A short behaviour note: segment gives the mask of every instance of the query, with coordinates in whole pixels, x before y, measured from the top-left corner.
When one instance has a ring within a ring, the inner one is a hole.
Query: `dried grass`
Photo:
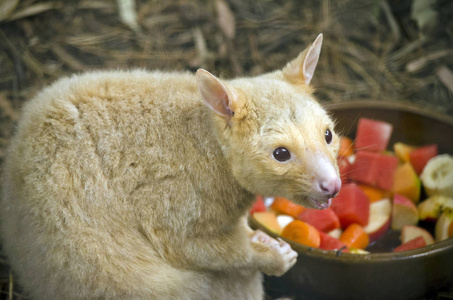
[[[397,1],[308,0],[304,1],[200,0],[136,0],[133,6],[128,0],[76,0],[72,1],[2,0],[0,4],[0,119],[2,126],[0,132],[0,163],[22,104],[45,85],[64,75],[100,68],[117,69],[142,68],[176,70],[193,70],[202,67],[224,77],[256,74],[282,67],[289,59],[294,57],[322,31],[325,36],[323,50],[314,81],[320,101],[333,102],[356,100],[407,101],[452,115],[453,111],[453,95],[451,73],[453,69],[453,3],[449,0],[438,0],[432,10],[438,13],[438,23],[424,28],[418,28],[416,20],[411,19],[411,0]],[[9,273],[0,278],[2,289],[1,299],[10,292]],[[117,2],[121,2],[126,11],[118,12]],[[136,11],[127,10],[135,5]]]

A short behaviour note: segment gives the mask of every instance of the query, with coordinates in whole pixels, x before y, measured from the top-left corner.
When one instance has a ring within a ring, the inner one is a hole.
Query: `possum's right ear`
[[[318,36],[311,46],[306,49],[300,53],[298,57],[289,63],[287,65],[283,70],[283,74],[289,79],[294,80],[297,82],[302,81],[308,85],[312,78],[316,68],[319,58],[323,39],[323,35],[319,34]]]
[[[226,88],[228,87],[213,75],[207,71],[203,69],[198,69],[196,73],[197,80],[199,89],[201,93],[203,99],[206,105],[212,110],[216,113],[224,117],[229,117],[233,116],[235,111],[237,107],[238,97],[237,93],[231,88]]]

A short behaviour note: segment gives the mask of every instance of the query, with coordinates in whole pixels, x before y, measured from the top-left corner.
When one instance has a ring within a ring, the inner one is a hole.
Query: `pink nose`
[[[320,189],[323,193],[331,198],[335,197],[338,193],[340,190],[342,182],[341,182],[340,178],[336,177],[321,181],[319,184]]]

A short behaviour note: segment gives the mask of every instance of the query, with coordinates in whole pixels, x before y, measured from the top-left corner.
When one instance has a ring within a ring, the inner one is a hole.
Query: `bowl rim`
[[[252,226],[261,230],[274,237],[281,238],[290,244],[294,250],[307,256],[315,257],[342,262],[366,263],[383,262],[391,262],[397,260],[404,260],[408,259],[421,258],[429,255],[440,254],[444,252],[451,252],[453,248],[453,237],[442,241],[437,241],[430,245],[425,246],[421,248],[398,252],[385,252],[361,254],[354,254],[343,252],[340,250],[324,250],[303,245],[284,238],[270,231],[249,216],[249,222]],[[334,114],[336,110],[357,109],[365,109],[374,108],[392,110],[397,110],[417,114],[428,118],[435,119],[448,125],[453,127],[453,117],[442,113],[418,106],[408,102],[402,101],[395,102],[371,100],[353,100],[353,101],[320,103],[329,113]]]

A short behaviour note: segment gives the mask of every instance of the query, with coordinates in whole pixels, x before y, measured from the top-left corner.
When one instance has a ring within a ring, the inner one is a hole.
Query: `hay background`
[[[72,1],[0,0],[0,164],[23,103],[44,86],[65,75],[96,69],[123,69],[138,68],[193,71],[202,66],[218,76],[228,77],[252,75],[280,68],[308,45],[320,33],[324,33],[324,43],[319,64],[312,82],[317,89],[317,95],[321,102],[336,102],[354,100],[408,101],[431,110],[453,115],[453,91],[446,87],[453,84],[440,70],[453,69],[453,0],[436,0],[432,8],[438,15],[435,22],[422,29],[411,16],[412,0],[391,1],[365,0],[324,0],[286,1],[218,0],[214,1],[192,0],[136,0],[137,23],[126,25],[121,21],[117,4],[114,0],[76,0]],[[2,266],[0,276],[1,291],[0,298],[11,298],[13,291],[6,262],[1,260]],[[23,297],[15,292],[14,299]]]

